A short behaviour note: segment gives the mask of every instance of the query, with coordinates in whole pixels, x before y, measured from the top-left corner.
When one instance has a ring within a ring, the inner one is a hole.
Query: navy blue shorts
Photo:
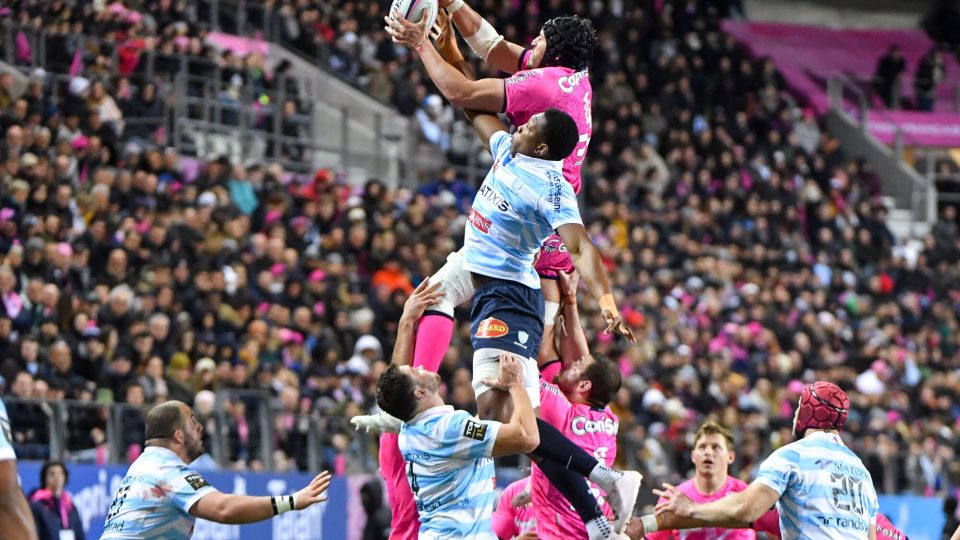
[[[538,354],[544,326],[544,301],[541,289],[534,289],[513,281],[490,278],[483,278],[483,282],[477,284],[473,297],[471,313],[471,341],[474,351],[486,348],[502,349],[523,357],[535,359]]]

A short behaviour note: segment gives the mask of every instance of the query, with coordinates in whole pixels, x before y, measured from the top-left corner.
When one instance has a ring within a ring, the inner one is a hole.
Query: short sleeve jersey
[[[461,410],[455,410],[450,406],[438,406],[422,412],[401,427],[398,445],[406,464],[407,475],[420,517],[420,539],[460,538],[474,540],[495,540],[491,520],[496,501],[495,471],[492,457],[493,449],[501,424],[497,422],[480,420]]]
[[[540,281],[532,263],[543,242],[559,227],[569,223],[582,224],[575,194],[570,184],[563,179],[560,162],[543,160],[521,154],[511,155],[511,136],[500,130],[491,137],[490,146],[494,161],[475,198],[465,228],[465,269],[485,276],[518,282],[531,288],[540,289]]]
[[[217,490],[208,484],[199,473],[191,469],[173,452],[165,448],[152,446],[146,448],[130,467],[122,481],[109,508],[101,540],[151,539],[176,540],[186,540],[191,537],[196,519],[188,512],[202,497]]]
[[[578,125],[579,141],[574,150],[563,162],[563,175],[572,186],[575,193],[579,193],[581,186],[581,168],[586,155],[592,131],[592,120],[591,109],[592,91],[588,70],[578,71],[562,67],[546,67],[519,71],[512,76],[504,80],[505,102],[505,113],[513,126],[521,126],[527,123],[531,117],[550,108],[556,108],[570,115]]]
[[[756,481],[769,487],[781,495],[776,507],[780,516],[780,529],[784,540],[808,539],[813,540],[867,539],[870,525],[876,523],[879,510],[878,499],[871,476],[858,456],[846,447],[838,435],[827,432],[814,432],[801,439],[778,449],[760,465]]]

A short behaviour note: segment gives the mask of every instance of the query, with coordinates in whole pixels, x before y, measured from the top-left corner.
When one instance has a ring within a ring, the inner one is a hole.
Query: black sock
[[[572,470],[584,478],[588,478],[598,462],[594,457],[579,447],[565,436],[556,428],[538,417],[537,422],[540,440],[540,445],[531,453],[542,458],[546,461],[550,461],[564,468]]]
[[[566,499],[574,508],[584,523],[604,516],[596,498],[591,494],[586,480],[577,473],[550,460],[544,460],[538,465],[554,487],[563,494]]]

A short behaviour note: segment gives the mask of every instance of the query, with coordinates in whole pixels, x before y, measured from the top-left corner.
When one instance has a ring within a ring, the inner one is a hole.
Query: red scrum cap
[[[849,405],[849,399],[846,393],[835,384],[824,381],[818,381],[805,387],[802,392],[799,405],[799,411],[794,429],[794,433],[797,438],[802,438],[807,429],[830,429],[841,430],[848,415]]]

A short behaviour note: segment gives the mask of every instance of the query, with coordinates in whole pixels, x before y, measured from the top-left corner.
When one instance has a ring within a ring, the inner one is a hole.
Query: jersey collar
[[[442,405],[427,409],[414,416],[410,421],[406,422],[407,424],[412,425],[430,418],[436,416],[447,414],[454,412],[454,407],[450,405]]]

